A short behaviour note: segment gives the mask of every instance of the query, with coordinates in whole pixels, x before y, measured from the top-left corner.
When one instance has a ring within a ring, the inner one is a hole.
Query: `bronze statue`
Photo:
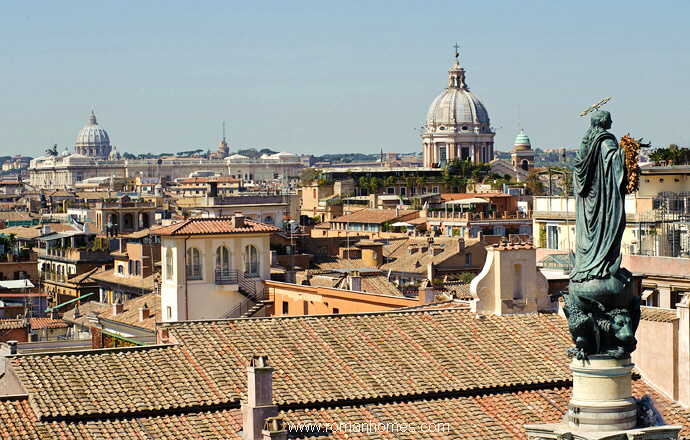
[[[605,354],[618,358],[627,357],[635,349],[636,343],[634,336],[640,317],[639,298],[635,298],[632,273],[621,267],[621,241],[626,222],[624,204],[627,183],[625,153],[613,135],[607,131],[612,126],[610,112],[598,110],[592,114],[590,127],[583,139],[574,166],[573,182],[576,198],[576,245],[573,268],[570,275],[569,291],[564,297],[564,308],[575,347],[568,352],[580,359],[585,359],[588,355]]]

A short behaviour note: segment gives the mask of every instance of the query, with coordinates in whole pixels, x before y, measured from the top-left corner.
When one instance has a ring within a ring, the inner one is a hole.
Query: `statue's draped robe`
[[[594,138],[588,146],[582,145],[575,162],[573,181],[576,197],[576,261],[570,275],[571,281],[580,282],[592,279],[602,279],[614,275],[620,264],[620,253],[621,241],[625,226],[624,196],[625,158],[623,150],[619,148],[614,135],[602,130]]]

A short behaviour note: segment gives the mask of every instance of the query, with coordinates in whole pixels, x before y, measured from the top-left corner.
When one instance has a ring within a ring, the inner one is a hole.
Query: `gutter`
[[[186,274],[187,260],[187,241],[192,235],[187,235],[184,240],[184,263],[185,284],[184,288],[185,308],[185,320],[189,320],[188,311],[188,283]]]

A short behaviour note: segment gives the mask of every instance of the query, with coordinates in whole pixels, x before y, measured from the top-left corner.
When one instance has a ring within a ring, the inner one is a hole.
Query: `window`
[[[333,314],[339,314],[339,308],[333,308]]]
[[[120,274],[124,274],[124,265],[118,265],[118,273]]]
[[[135,275],[139,276],[140,274],[141,276],[141,261],[137,261],[139,260],[135,261]]]
[[[374,251],[372,257],[374,259],[378,258],[377,257],[377,252]]]
[[[173,278],[173,252],[171,247],[167,247],[166,250],[165,256],[166,262],[166,279],[168,280],[172,280]]]
[[[128,275],[133,275],[134,273],[134,262],[133,260],[129,260],[128,263]]]
[[[254,277],[259,277],[259,272],[258,249],[253,245],[249,245],[245,247],[244,254],[244,264],[245,268],[244,270],[245,276]]]
[[[433,186],[432,188],[432,192],[435,193],[439,193],[439,187],[437,186]]]
[[[264,223],[268,224],[272,224],[274,221],[272,216],[266,216],[264,219]]]
[[[171,306],[167,306],[167,312],[166,310],[167,318],[170,319],[172,318],[172,310]]]
[[[223,277],[229,277],[230,273],[230,255],[229,248],[223,245],[216,248],[216,278]]]
[[[472,263],[472,255],[468,253],[469,254],[465,254],[465,266],[467,267],[471,267]]]
[[[396,194],[395,193],[395,187],[387,187],[387,194],[392,195]]]
[[[186,272],[187,280],[202,280],[202,266],[201,262],[200,251],[196,247],[192,247],[187,250],[186,257]]]
[[[283,315],[285,315],[289,314],[289,305],[287,301],[283,301],[282,304],[282,311]]]
[[[547,249],[558,249],[558,229],[557,225],[547,225]]]

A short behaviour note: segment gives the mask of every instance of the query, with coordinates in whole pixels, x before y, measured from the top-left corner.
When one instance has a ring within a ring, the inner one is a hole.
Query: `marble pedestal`
[[[535,425],[524,425],[529,439],[586,440],[669,439],[677,439],[681,426],[637,427],[637,405],[631,389],[631,373],[634,366],[629,358],[619,359],[603,355],[593,355],[586,361],[573,359],[571,366],[573,373],[573,396],[569,403],[567,416],[563,423]]]

